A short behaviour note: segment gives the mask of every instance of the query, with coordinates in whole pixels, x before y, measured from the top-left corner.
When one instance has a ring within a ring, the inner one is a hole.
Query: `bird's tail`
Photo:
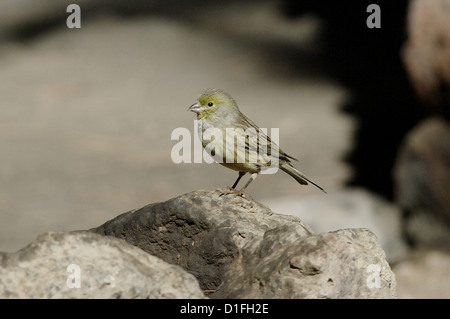
[[[309,183],[308,182],[315,186],[321,190],[325,193],[327,192],[321,187],[317,184],[312,181],[307,177],[291,165],[289,164],[283,164],[285,165],[280,165],[280,168],[285,172],[291,176],[299,183],[303,185],[307,185]]]

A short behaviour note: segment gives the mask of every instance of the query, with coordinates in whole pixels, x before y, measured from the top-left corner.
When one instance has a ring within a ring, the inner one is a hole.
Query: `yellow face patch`
[[[222,101],[216,96],[203,96],[199,98],[199,102],[201,105],[206,107],[209,106],[208,103],[213,103],[213,107],[214,106],[221,103]]]
[[[200,119],[207,119],[209,116],[216,108],[216,106],[223,102],[216,96],[203,96],[198,99],[201,106],[205,108],[202,112],[198,117]]]

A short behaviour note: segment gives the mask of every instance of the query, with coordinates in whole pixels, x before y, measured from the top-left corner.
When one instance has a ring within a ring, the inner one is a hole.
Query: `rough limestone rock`
[[[190,274],[178,267],[167,263],[146,253],[139,249],[120,240],[87,232],[73,232],[69,233],[47,233],[40,236],[29,245],[15,253],[0,253],[0,298],[205,298],[195,278]]]
[[[202,289],[206,290],[211,298],[391,298],[396,296],[396,280],[373,233],[366,229],[347,229],[315,235],[298,217],[275,214],[268,208],[247,198],[230,195],[220,196],[224,189],[212,191],[195,191],[161,203],[156,203],[123,214],[91,231],[101,234],[119,237],[153,255],[173,264],[179,265],[197,278]]]
[[[434,117],[423,121],[408,134],[400,150],[395,167],[396,200],[405,212],[403,223],[404,233],[413,244],[449,250],[450,245],[450,125],[445,119]]]
[[[401,218],[401,211],[400,207],[365,189],[348,187],[325,195],[319,194],[310,195],[303,198],[293,197],[283,197],[265,201],[272,210],[281,213],[293,215],[298,217],[312,228],[314,232],[320,233],[334,231],[345,228],[369,228],[376,236],[378,242],[386,254],[386,258],[390,264],[395,263],[404,259],[409,255],[409,247],[402,237]]]

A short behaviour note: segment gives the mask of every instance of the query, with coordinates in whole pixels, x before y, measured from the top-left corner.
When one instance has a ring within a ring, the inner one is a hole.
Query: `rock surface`
[[[403,224],[404,232],[413,244],[449,250],[450,244],[450,126],[444,119],[436,117],[425,120],[412,130],[406,138],[404,144],[399,153],[395,169],[396,193],[396,200],[405,212]]]
[[[47,233],[40,236],[31,244],[15,253],[0,253],[0,298],[205,298],[194,277],[175,265],[171,265],[132,246],[120,240],[87,232],[73,232],[69,233]]]
[[[373,233],[366,229],[347,229],[327,233],[315,234],[299,219],[293,216],[275,214],[267,207],[251,200],[233,195],[220,196],[224,189],[212,191],[195,191],[161,203],[156,203],[123,214],[90,231],[101,234],[118,237],[167,262],[178,265],[194,275],[199,281],[201,288],[209,292],[211,298],[393,298],[396,293],[396,280]]]
[[[334,231],[346,228],[369,228],[376,236],[381,248],[385,251],[387,260],[391,264],[402,260],[406,258],[409,252],[408,246],[402,237],[401,218],[401,210],[399,206],[392,203],[373,193],[362,188],[352,188],[348,187],[338,191],[330,192],[327,196],[317,195],[312,195],[301,199],[294,197],[275,198],[264,202],[275,212],[293,215],[298,217],[304,222],[310,226],[314,232],[319,233]]]

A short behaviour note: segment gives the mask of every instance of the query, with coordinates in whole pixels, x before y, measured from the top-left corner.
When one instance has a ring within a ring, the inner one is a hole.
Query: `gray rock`
[[[265,201],[274,211],[285,214],[297,216],[312,228],[314,232],[320,233],[334,231],[345,228],[369,228],[377,237],[378,241],[385,252],[389,263],[394,263],[407,257],[409,249],[402,236],[401,221],[401,211],[399,206],[384,199],[366,190],[359,188],[345,188],[335,192],[331,192],[325,196],[321,194],[317,195],[312,195],[300,198],[296,197],[284,197]]]
[[[231,268],[217,297],[249,298],[395,298],[395,278],[387,263],[383,252],[379,247],[373,234],[368,229],[349,229],[309,236],[302,238],[290,225],[268,231],[254,251],[249,251]]]
[[[437,117],[424,120],[407,135],[399,152],[394,171],[395,177],[396,200],[404,211],[403,228],[405,234],[413,244],[444,249],[448,250],[450,246],[450,128],[449,122]]]
[[[157,203],[123,214],[91,231],[101,234],[119,237],[151,254],[159,257],[167,262],[181,266],[197,278],[202,289],[209,291],[212,298],[395,298],[396,280],[373,233],[366,229],[349,229],[317,235],[297,217],[276,214],[263,205],[246,198],[230,195],[220,196],[224,189],[213,191],[198,191],[186,194],[162,203]]]
[[[72,232],[70,233],[47,233],[40,236],[31,244],[15,253],[0,253],[0,298],[205,298],[195,278],[177,266],[169,264],[121,240],[86,232]]]

